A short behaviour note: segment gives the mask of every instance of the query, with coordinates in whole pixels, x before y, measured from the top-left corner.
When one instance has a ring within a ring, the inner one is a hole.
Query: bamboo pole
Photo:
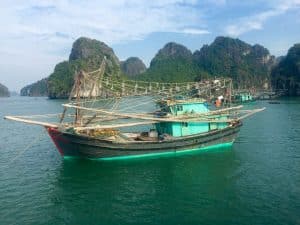
[[[199,117],[190,117],[186,118],[186,117],[171,118],[160,118],[143,116],[146,114],[141,115],[137,114],[123,114],[111,112],[106,111],[97,109],[92,109],[92,111],[90,108],[80,107],[80,109],[87,110],[87,111],[91,110],[91,111],[106,113],[113,115],[117,115],[117,116],[121,115],[130,118],[138,119],[155,121],[160,122],[194,122],[209,123],[207,122],[222,123],[231,122],[234,120],[230,119],[223,120],[215,119],[216,120],[203,118]],[[77,109],[77,106],[73,106],[76,107]]]
[[[128,123],[120,124],[104,125],[89,127],[75,127],[76,130],[100,129],[114,128],[118,128],[125,127],[142,125],[151,124],[157,123],[161,121],[168,122],[168,121],[173,122],[185,122],[182,120],[167,120],[160,118],[153,118],[153,120],[141,122]],[[264,108],[252,110],[251,112],[249,109],[248,113],[236,119],[218,120],[200,120],[196,118],[197,119],[186,120],[184,120],[188,122],[209,123],[224,123],[231,122],[235,120],[242,120],[254,114],[262,111],[266,109],[265,106]],[[58,125],[51,123],[36,121],[20,118],[16,116],[6,116],[3,118],[10,120],[31,124],[38,125],[46,127],[58,128]],[[151,118],[147,118],[147,120],[149,119]]]
[[[146,120],[158,121],[169,122],[183,122],[188,121],[188,119],[198,120],[202,120],[200,118],[204,116],[219,114],[219,113],[242,108],[242,106],[239,106],[213,111],[206,113],[200,114],[196,114],[188,117],[184,116],[180,117],[181,116],[170,118],[160,118],[145,116],[145,114],[130,114],[124,113],[112,112],[100,109],[96,109],[78,106],[73,105],[69,104],[64,104],[62,105],[66,107],[80,109],[88,111],[100,112],[106,114],[120,116],[124,116],[126,117],[139,119]],[[225,120],[221,122],[229,122],[232,120]],[[215,122],[211,120],[207,122]]]
[[[5,116],[4,119],[5,119],[21,122],[31,124],[38,125],[46,127],[58,128],[58,125],[45,122],[36,121],[25,119],[20,118],[15,116]]]
[[[74,129],[78,131],[84,130],[97,129],[104,129],[117,128],[128,127],[132,126],[145,125],[157,123],[157,121],[147,121],[143,122],[127,123],[120,124],[104,125],[100,125],[89,127],[75,127]]]
[[[62,123],[64,119],[66,111],[67,111],[67,107],[64,107],[64,109],[60,119],[60,123]]]
[[[28,115],[16,116],[19,117],[24,118],[28,118],[43,117],[43,118],[47,117],[50,118],[48,117],[53,117],[55,116],[59,118],[62,114],[60,113],[56,113],[54,114],[42,114]]]
[[[240,120],[244,119],[254,114],[265,110],[266,109],[264,106],[264,108],[252,110],[252,112],[250,112],[238,118]]]

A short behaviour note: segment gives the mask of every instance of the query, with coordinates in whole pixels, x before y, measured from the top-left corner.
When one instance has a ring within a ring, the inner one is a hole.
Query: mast
[[[229,108],[231,106],[232,102],[232,79],[230,79],[229,90]]]
[[[92,98],[93,94],[96,95],[101,93],[97,93],[97,89],[100,84],[102,80],[103,75],[105,71],[106,62],[106,58],[105,55],[100,66],[100,68],[92,72],[86,73],[85,72],[81,70],[75,75],[74,80],[74,84],[70,93],[69,98],[69,102],[75,97],[75,101],[74,105],[79,107],[80,108],[75,108],[75,114],[74,125],[77,126],[81,126],[82,120],[82,111],[79,106],[82,106],[81,102],[81,98],[90,99]],[[63,120],[67,109],[67,107],[65,107],[61,117],[60,120],[61,124]]]
[[[80,87],[82,83],[81,81],[84,77],[83,71],[81,71],[77,74],[76,78],[74,86],[75,84],[75,89],[76,95],[75,93],[76,100],[75,106],[76,104],[76,106],[80,106],[80,95],[81,87]],[[81,123],[81,115],[80,110],[81,109],[77,108],[75,110],[75,125],[80,125]]]

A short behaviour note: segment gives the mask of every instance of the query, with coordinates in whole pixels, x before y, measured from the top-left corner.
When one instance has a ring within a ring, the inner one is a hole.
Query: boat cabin
[[[252,101],[254,100],[252,94],[249,92],[246,91],[238,93],[234,96],[234,102],[240,102],[240,103]]]
[[[174,137],[179,137],[191,135],[208,132],[212,130],[222,129],[228,126],[228,123],[201,122],[161,122],[156,124],[156,129],[159,134],[166,134],[170,135]],[[165,102],[167,103],[163,106],[165,111],[174,116],[174,117],[179,116],[195,114],[207,113],[211,110],[209,110],[207,102],[203,101],[187,101],[179,100],[181,101]],[[224,120],[228,117],[223,115],[215,115],[210,117],[207,119],[219,119]]]

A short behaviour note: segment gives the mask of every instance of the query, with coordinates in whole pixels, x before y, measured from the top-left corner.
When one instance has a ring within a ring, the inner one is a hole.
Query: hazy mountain
[[[142,60],[137,57],[131,57],[127,59],[126,60],[121,62],[120,67],[121,65],[121,71],[126,75],[129,77],[133,77],[142,73],[146,71],[146,67]]]
[[[7,87],[0,83],[0,97],[9,97],[10,95],[10,93]]]

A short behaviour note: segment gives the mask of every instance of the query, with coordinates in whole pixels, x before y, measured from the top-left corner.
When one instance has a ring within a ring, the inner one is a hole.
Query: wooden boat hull
[[[97,138],[60,131],[58,128],[46,128],[49,134],[56,146],[62,156],[67,157],[93,158],[102,159],[118,159],[133,158],[147,156],[155,156],[171,154],[177,154],[210,148],[215,146],[230,145],[233,143],[242,124],[241,122],[237,122],[237,123],[221,130],[216,130],[205,133],[166,140],[158,141],[132,141],[120,142],[105,140]]]

